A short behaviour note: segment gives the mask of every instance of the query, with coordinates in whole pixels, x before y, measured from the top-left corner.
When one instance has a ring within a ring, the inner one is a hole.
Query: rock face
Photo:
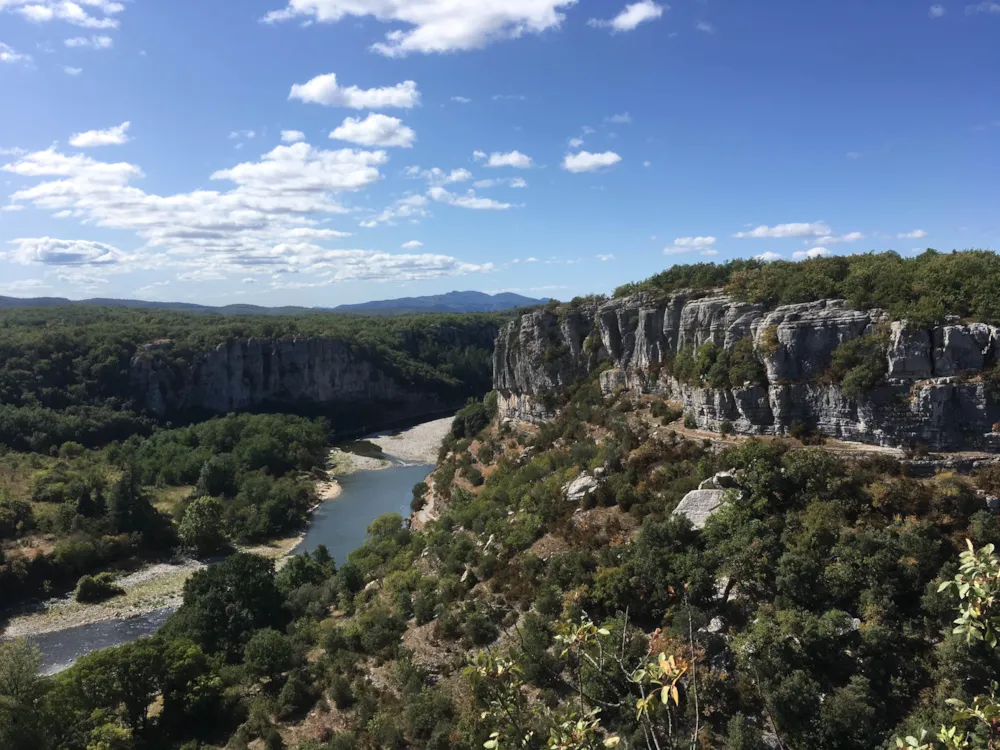
[[[620,389],[637,393],[656,393],[681,402],[702,429],[718,430],[723,422],[731,422],[735,431],[746,434],[785,435],[798,426],[833,437],[891,446],[924,445],[933,450],[995,447],[1000,441],[992,426],[1000,420],[1000,398],[994,399],[981,375],[1000,361],[1000,329],[982,324],[950,324],[925,329],[903,321],[892,321],[883,310],[853,310],[842,300],[824,300],[767,310],[758,305],[735,301],[718,291],[699,296],[682,292],[664,300],[645,294],[610,301],[585,303],[565,314],[549,308],[526,314],[500,331],[494,351],[494,383],[503,415],[532,421],[551,415],[552,392],[602,368],[599,381],[606,395]],[[668,375],[670,362],[682,351],[711,343],[730,352],[747,337],[767,377],[723,389],[681,381]],[[877,332],[886,336],[886,380],[860,398],[851,398],[827,376],[835,349],[845,342]]]
[[[564,494],[567,500],[574,503],[578,503],[586,499],[586,497],[599,488],[600,484],[599,480],[585,472],[579,476],[563,488]]]
[[[366,411],[370,413],[360,425],[428,414],[461,404],[469,394],[456,388],[414,385],[350,343],[335,339],[303,337],[299,338],[230,340],[196,356],[176,356],[169,341],[157,341],[144,347],[132,360],[130,378],[134,398],[142,408],[160,417],[195,412],[222,413],[274,406],[293,409],[321,407],[363,418]],[[487,339],[496,333],[495,328],[483,332]],[[482,346],[488,342],[468,341],[469,345]]]
[[[695,529],[702,529],[710,517],[716,513],[723,505],[725,501],[725,490],[698,489],[687,493],[672,514],[686,517]]]

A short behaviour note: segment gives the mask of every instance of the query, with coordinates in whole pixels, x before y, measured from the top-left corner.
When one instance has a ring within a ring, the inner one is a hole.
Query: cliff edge
[[[932,450],[990,449],[1000,446],[1000,436],[993,428],[1000,419],[1000,389],[995,397],[991,376],[1000,359],[1000,328],[956,321],[929,327],[891,319],[884,310],[852,310],[843,300],[829,299],[768,309],[730,298],[720,290],[704,293],[678,292],[662,300],[646,293],[609,301],[589,301],[572,307],[548,308],[524,315],[501,329],[494,350],[494,384],[503,416],[532,420],[551,415],[554,393],[598,371],[602,390],[607,396],[618,390],[657,394],[680,402],[701,428],[718,431],[723,425],[743,434],[782,435],[803,429],[838,438],[896,447],[923,445]],[[874,344],[877,375],[861,393],[835,372],[835,356],[851,341]],[[720,356],[746,362],[729,377],[704,377],[705,359]]]

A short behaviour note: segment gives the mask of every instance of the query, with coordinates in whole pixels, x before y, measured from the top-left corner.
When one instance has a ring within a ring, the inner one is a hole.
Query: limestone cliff
[[[925,328],[892,319],[882,310],[851,310],[843,300],[827,300],[767,309],[731,299],[719,290],[706,294],[678,293],[663,301],[646,294],[604,302],[586,303],[570,310],[546,309],[527,314],[501,329],[494,352],[494,383],[504,415],[530,419],[546,416],[545,395],[601,368],[600,383],[607,395],[620,388],[637,393],[658,393],[680,401],[702,428],[716,430],[727,420],[740,433],[782,435],[798,424],[829,436],[893,446],[923,445],[936,450],[994,447],[1000,440],[993,427],[1000,419],[1000,402],[980,375],[1000,361],[1000,329],[982,324],[951,324]],[[722,389],[681,382],[670,375],[669,363],[682,349],[712,342],[730,352],[746,336],[766,371],[766,379]],[[842,343],[877,331],[888,332],[885,380],[860,398],[851,398],[828,375],[834,350]]]
[[[425,369],[408,373],[361,347],[340,339],[313,337],[291,337],[279,339],[250,338],[229,340],[201,353],[177,352],[170,340],[149,343],[132,358],[130,377],[133,395],[138,406],[159,417],[197,413],[223,413],[261,408],[276,408],[342,414],[360,427],[429,414],[461,405],[467,397],[483,391],[488,384],[446,381],[424,364]],[[484,325],[482,330],[443,332],[449,346],[487,351],[498,328]]]

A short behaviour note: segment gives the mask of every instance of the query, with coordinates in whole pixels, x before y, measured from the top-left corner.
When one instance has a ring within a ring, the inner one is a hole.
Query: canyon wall
[[[1000,445],[994,426],[1000,419],[1000,395],[995,399],[988,381],[981,376],[1000,360],[1000,329],[989,325],[955,323],[927,328],[892,319],[882,310],[851,310],[843,300],[825,300],[770,309],[730,299],[719,290],[707,294],[677,293],[664,300],[645,294],[604,302],[588,302],[570,309],[544,309],[525,315],[501,329],[494,351],[494,384],[504,416],[532,420],[550,415],[551,393],[601,369],[600,384],[606,395],[621,389],[636,393],[655,393],[680,402],[701,428],[717,431],[725,421],[744,434],[783,435],[801,427],[833,437],[895,447],[924,445],[933,450],[988,449]],[[700,383],[682,382],[670,375],[670,363],[682,349],[712,343],[729,351],[748,336],[766,371],[766,378],[727,388],[712,388]],[[842,343],[876,331],[887,337],[885,379],[858,399],[850,397],[828,376],[834,351]]]
[[[416,367],[407,373],[361,347],[339,339],[315,337],[291,337],[279,339],[254,338],[228,340],[207,351],[192,355],[176,352],[172,341],[159,341],[146,344],[132,359],[130,377],[133,397],[139,407],[161,418],[192,414],[217,414],[258,409],[277,409],[302,412],[340,414],[359,427],[412,418],[460,407],[470,395],[481,395],[489,383],[447,383]],[[453,347],[489,350],[498,330],[495,324],[471,330],[442,331],[442,341]]]

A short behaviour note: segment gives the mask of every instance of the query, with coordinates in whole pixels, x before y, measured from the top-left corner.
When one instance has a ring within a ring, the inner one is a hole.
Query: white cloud
[[[911,239],[922,239],[928,236],[928,232],[921,229],[917,229],[910,232],[898,234],[898,238]]]
[[[99,36],[95,35],[90,37],[78,37],[68,38],[64,40],[65,47],[72,48],[110,49],[113,45],[113,38],[106,36]]]
[[[574,149],[578,149],[584,145],[584,139],[579,137],[569,139],[568,144],[569,148]]]
[[[516,150],[506,153],[494,152],[490,155],[485,166],[494,168],[499,167],[510,167],[523,169],[533,167],[533,162],[532,158]],[[485,158],[485,154],[477,151],[474,155],[476,159]]]
[[[83,73],[83,69],[69,66],[65,66],[63,71],[70,76],[78,76]]]
[[[995,0],[987,0],[989,1],[980,2],[976,4],[966,6],[966,14],[973,15],[981,13],[996,14],[1000,14],[1000,2],[996,2]]]
[[[382,223],[393,224],[395,220],[403,218],[408,219],[412,222],[416,222],[420,218],[430,214],[426,207],[430,200],[424,195],[414,194],[403,198],[373,217],[361,221],[360,225],[365,228],[373,228]]]
[[[711,248],[700,251],[700,255],[709,257],[718,255],[718,250]]]
[[[28,292],[40,289],[46,289],[50,288],[44,281],[36,279],[27,279],[23,280],[18,280],[10,282],[0,283],[0,292],[8,293]]]
[[[516,94],[496,94],[491,97],[493,101],[526,101],[527,99],[526,95]]]
[[[830,256],[831,252],[830,250],[824,247],[815,247],[807,251],[798,251],[792,254],[794,259],[812,259]]]
[[[1,0],[0,11],[4,10],[15,13],[34,23],[43,23],[55,20],[63,21],[83,28],[98,29],[113,29],[119,26],[118,20],[110,17],[100,18],[95,17],[73,0]],[[126,9],[123,4],[106,0],[79,0],[89,8],[99,10],[107,16],[112,16]]]
[[[217,171],[211,178],[230,180],[253,193],[261,195],[301,192],[313,192],[356,189],[367,186],[380,178],[377,166],[385,163],[388,159],[384,151],[361,151],[346,149],[335,151],[324,151],[315,149],[305,142],[277,147],[263,157],[263,161],[242,163],[230,169]]]
[[[450,100],[453,102],[463,104],[468,104],[472,102],[472,99],[462,96],[452,96]]]
[[[281,139],[283,143],[297,143],[305,140],[305,135],[303,132],[296,130],[281,130]]]
[[[821,221],[812,223],[794,223],[782,224],[771,227],[762,225],[748,232],[739,232],[733,236],[737,238],[752,238],[756,239],[771,238],[778,238],[824,237],[831,234],[830,227]]]
[[[643,167],[648,168],[652,166],[652,165],[651,161],[647,160],[642,162]]]
[[[613,33],[631,31],[638,27],[641,23],[657,19],[663,15],[664,7],[649,0],[642,0],[638,2],[629,4],[616,16],[612,19],[608,20],[591,19],[588,24],[594,27],[609,27]]]
[[[567,154],[564,159],[562,165],[564,169],[573,173],[593,172],[614,165],[621,161],[621,157],[616,153],[608,151],[603,153],[591,153],[586,151],[582,151],[576,154]]]
[[[231,140],[241,139],[245,139],[249,140],[255,138],[256,134],[255,130],[240,130],[238,131],[233,131],[229,133],[228,138]]]
[[[508,186],[512,188],[525,188],[529,185],[523,178],[518,177],[516,178],[497,178],[478,180],[473,184],[476,189],[486,189],[498,186]]]
[[[559,27],[565,17],[560,9],[574,5],[577,0],[419,0],[289,0],[286,8],[268,13],[262,20],[271,23],[303,17],[323,23],[337,22],[348,16],[361,17],[372,16],[379,21],[409,28],[396,28],[386,34],[385,41],[373,44],[371,50],[383,55],[397,57],[413,53],[442,53],[480,48],[500,40],[519,37],[527,33],[536,34]]]
[[[616,259],[616,256],[613,254],[598,254],[596,257],[603,262],[611,261]]]
[[[433,184],[437,184],[441,185],[467,181],[473,178],[472,173],[463,168],[454,169],[450,172],[446,172],[438,167],[424,170],[417,166],[410,166],[405,171],[406,176],[412,178],[424,179]]]
[[[932,5],[929,10],[929,18],[935,19],[943,17],[946,13],[946,9],[941,5]]]
[[[829,235],[823,236],[815,240],[816,245],[822,246],[847,242],[855,242],[864,239],[865,235],[860,232],[853,232],[840,236]]]
[[[697,250],[702,250],[704,255],[704,250],[711,250],[717,241],[717,238],[713,236],[691,236],[689,237],[679,237],[674,240],[673,245],[664,249],[663,253],[667,255],[676,255],[685,254]]]
[[[479,161],[487,158],[487,154],[480,150],[475,150],[473,153],[473,160]]]
[[[313,240],[319,240],[350,237],[353,233],[329,229],[325,229],[312,227],[297,227],[284,231],[282,236],[288,239]]]
[[[127,121],[120,125],[106,130],[95,130],[74,134],[69,141],[71,145],[78,148],[86,148],[113,145],[123,145],[129,141],[127,134],[131,122]]]
[[[342,213],[346,210],[333,198],[336,193],[366,186],[381,178],[377,167],[387,161],[383,151],[320,151],[304,143],[278,147],[255,162],[247,162],[211,175],[213,180],[231,180],[237,186],[226,192],[204,190],[165,196],[146,193],[128,183],[143,174],[138,167],[125,163],[103,163],[83,155],[66,156],[51,149],[26,155],[1,169],[25,177],[47,178],[40,184],[17,191],[11,197],[14,202],[29,204],[106,228],[133,230],[146,240],[147,249],[164,249],[165,253],[146,252],[130,261],[132,266],[144,268],[177,265],[243,268],[255,266],[294,267],[305,262],[275,249],[303,246],[302,240],[340,236],[333,230],[316,227],[310,216],[319,213]]]
[[[604,122],[612,124],[629,124],[633,122],[631,115],[627,112],[616,114],[605,118]]]
[[[19,53],[12,47],[4,43],[0,42],[0,63],[16,64],[17,63],[32,63],[32,57],[27,54]]]
[[[364,121],[359,118],[346,118],[343,123],[330,134],[330,138],[342,140],[370,147],[398,147],[411,148],[417,135],[412,129],[404,125],[401,120],[381,114],[370,113]]]
[[[474,191],[470,190],[464,195],[459,195],[452,193],[440,186],[433,186],[428,191],[428,196],[435,201],[449,205],[476,210],[505,210],[511,208],[511,204],[497,201],[487,198],[477,197]]]
[[[154,294],[159,294],[158,290],[163,287],[169,286],[172,283],[168,280],[154,282],[148,285],[136,289],[131,293],[138,296]]]
[[[294,84],[291,89],[289,99],[297,99],[304,102],[358,109],[413,108],[419,104],[421,96],[416,84],[412,79],[390,87],[363,89],[356,86],[342,87],[338,84],[336,74],[331,73],[318,76],[303,84]]]
[[[62,268],[81,282],[96,285],[107,275],[137,271],[160,272],[175,270],[182,281],[206,281],[269,274],[275,279],[271,287],[324,286],[344,281],[409,281],[492,271],[492,263],[470,264],[449,256],[426,254],[393,254],[363,249],[330,249],[318,243],[346,235],[314,218],[320,214],[343,214],[346,210],[337,200],[339,193],[360,188],[381,179],[378,167],[387,161],[385,152],[352,150],[326,151],[300,143],[278,147],[258,159],[213,173],[212,180],[231,181],[235,186],[225,191],[203,190],[164,196],[147,193],[129,184],[143,173],[133,164],[101,162],[83,154],[65,155],[52,149],[23,155],[1,168],[8,173],[41,180],[38,184],[18,190],[11,198],[13,202],[68,215],[93,226],[134,231],[146,242],[143,248],[127,256],[95,243],[48,239],[26,241],[10,251],[22,260]],[[418,195],[402,199],[377,220],[385,221],[398,216],[414,217],[426,214],[427,197]],[[453,205],[484,209],[469,196],[454,196]]]
[[[675,247],[683,247],[695,249],[713,246],[717,242],[717,238],[713,236],[697,236],[693,237],[677,237],[673,243]]]
[[[39,264],[56,266],[65,265],[102,265],[119,262],[124,256],[117,248],[101,243],[82,240],[64,240],[47,237],[14,239],[9,242],[14,248],[6,253],[6,258],[11,261],[23,265]]]
[[[707,34],[715,34],[715,27],[710,23],[704,21],[700,21],[695,26],[696,30],[700,31]]]
[[[756,260],[759,260],[765,262],[772,262],[780,260],[784,257],[779,254],[772,251],[767,251],[765,252],[754,256]]]
[[[411,240],[401,245],[402,249],[417,249],[424,246],[422,242],[417,240]]]

